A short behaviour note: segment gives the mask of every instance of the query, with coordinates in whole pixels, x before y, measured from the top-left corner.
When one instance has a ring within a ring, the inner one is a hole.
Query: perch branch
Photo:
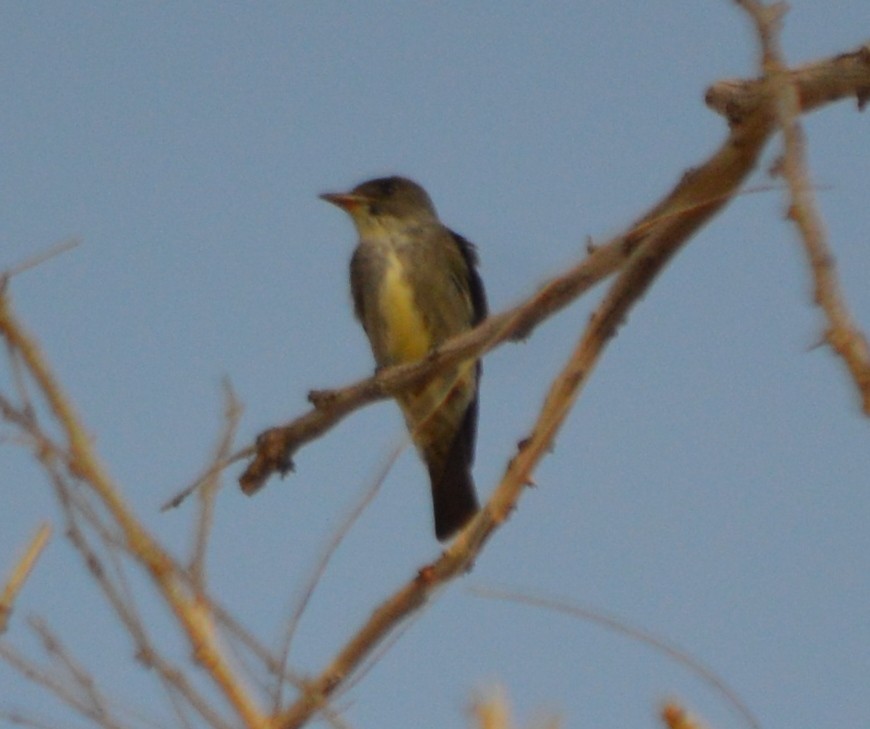
[[[411,387],[463,361],[479,357],[505,342],[526,337],[542,322],[571,303],[595,285],[623,268],[653,227],[676,216],[683,220],[692,217],[693,210],[721,206],[735,193],[727,178],[722,184],[708,180],[702,194],[679,201],[670,196],[644,216],[625,233],[590,251],[589,256],[566,272],[551,279],[536,293],[515,307],[489,318],[476,328],[451,339],[421,362],[388,368],[371,377],[338,390],[312,392],[309,397],[315,408],[289,423],[264,431],[257,439],[256,445],[245,448],[223,463],[219,467],[253,455],[253,459],[239,478],[242,490],[250,495],[260,489],[273,473],[285,474],[293,468],[293,455],[306,443],[315,439],[356,409]],[[800,101],[800,112],[808,112],[828,103],[854,96],[862,106],[870,96],[870,47],[870,43],[852,52],[822,60],[788,71],[789,82]],[[768,135],[777,119],[775,91],[766,77],[757,80],[719,82],[709,89],[705,98],[709,107],[726,116],[738,142],[745,130],[762,125]],[[181,494],[166,505],[176,506],[184,498]]]
[[[296,729],[308,721],[391,631],[421,606],[443,585],[468,570],[493,532],[508,517],[541,458],[550,450],[556,435],[604,349],[627,314],[680,247],[725,205],[755,165],[772,130],[772,116],[766,109],[734,128],[718,151],[701,166],[684,174],[677,186],[629,231],[635,243],[628,263],[593,316],[569,360],[552,385],[531,434],[523,442],[490,500],[437,561],[427,566],[395,594],[382,603],[321,674],[308,683],[301,697],[276,719],[281,729]]]

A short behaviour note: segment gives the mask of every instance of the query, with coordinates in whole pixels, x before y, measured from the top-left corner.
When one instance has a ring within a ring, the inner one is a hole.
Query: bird
[[[441,223],[430,197],[418,183],[404,177],[392,176],[369,180],[344,193],[323,193],[320,197],[347,212],[360,236],[350,262],[350,285],[355,315],[369,339],[377,369],[418,361],[452,337],[476,326],[487,317],[487,300],[478,268],[476,246]],[[430,481],[436,538],[440,541],[448,540],[472,518],[479,508],[472,473],[477,432],[481,366],[479,360],[472,365],[463,363],[395,396],[417,450],[427,468]]]

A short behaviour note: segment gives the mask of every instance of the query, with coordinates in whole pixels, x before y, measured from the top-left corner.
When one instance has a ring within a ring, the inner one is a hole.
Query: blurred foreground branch
[[[0,594],[0,636],[6,631],[8,620],[13,608],[14,602],[48,542],[51,535],[51,526],[48,522],[41,524],[34,534],[24,552],[14,567]]]

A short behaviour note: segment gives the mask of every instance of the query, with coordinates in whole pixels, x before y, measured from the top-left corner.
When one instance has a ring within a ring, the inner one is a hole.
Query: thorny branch
[[[733,84],[730,89],[724,81],[708,94],[708,101],[715,100],[716,106],[726,112],[731,120],[739,119],[751,103],[756,105],[760,91],[770,98],[776,122],[783,135],[783,154],[777,171],[784,177],[789,193],[788,217],[795,224],[805,249],[814,283],[814,301],[822,310],[829,322],[823,339],[843,360],[858,391],[864,414],[870,416],[870,345],[854,321],[840,287],[833,254],[827,242],[823,224],[816,206],[805,153],[805,136],[799,120],[800,114],[830,100],[831,96],[843,93],[855,96],[859,110],[863,110],[870,96],[870,42],[851,53],[843,54],[825,63],[820,62],[789,70],[783,59],[779,41],[779,30],[785,10],[783,2],[767,6],[754,0],[736,0],[752,19],[760,40],[764,78],[750,84]]]
[[[280,725],[284,729],[301,727],[359,665],[391,628],[425,603],[435,591],[470,567],[491,534],[513,509],[523,488],[531,482],[535,467],[548,450],[584,384],[588,380],[604,349],[631,308],[636,304],[671,258],[690,237],[725,205],[754,167],[774,127],[774,120],[769,108],[765,106],[732,130],[719,150],[702,165],[686,173],[672,192],[650,211],[629,232],[638,241],[627,263],[591,320],[569,360],[552,385],[533,429],[509,465],[506,473],[487,504],[438,561],[424,568],[419,574],[379,607],[327,668],[309,684],[304,694],[282,715]]]
[[[532,482],[533,470],[547,451],[605,347],[627,315],[677,251],[728,202],[754,168],[767,141],[777,128],[776,97],[770,93],[760,96],[756,107],[736,125],[718,151],[700,166],[687,172],[671,193],[649,211],[627,234],[615,240],[633,242],[623,269],[590,322],[568,363],[553,383],[531,434],[522,442],[505,475],[485,507],[436,562],[428,566],[377,609],[318,678],[311,681],[303,695],[281,717],[280,726],[289,729],[302,726],[337,689],[392,628],[425,603],[444,583],[468,570],[490,535],[513,509],[524,486]],[[511,337],[497,329],[510,321],[511,312],[522,312],[529,330],[537,322],[535,304],[530,301],[496,318],[497,325],[488,320],[475,330],[446,344],[445,351],[455,352],[461,344],[471,357]],[[856,87],[870,82],[870,62],[865,74],[853,88],[839,90],[842,96],[856,95]],[[430,374],[438,366],[428,362],[417,366],[420,373]],[[379,374],[385,380],[400,373],[398,368]],[[404,367],[401,375],[414,368]]]
[[[250,456],[254,457],[238,480],[244,493],[254,493],[276,472],[284,475],[293,468],[292,458],[299,448],[323,434],[354,410],[411,387],[463,361],[481,356],[507,341],[525,338],[542,322],[627,265],[642,242],[649,238],[654,227],[678,217],[677,224],[693,219],[699,211],[704,221],[728,202],[736,190],[728,176],[735,169],[727,164],[720,169],[726,175],[721,181],[705,179],[703,190],[695,183],[697,193],[680,200],[674,197],[681,185],[626,232],[591,250],[589,256],[566,272],[548,281],[539,291],[515,307],[487,319],[476,328],[450,340],[422,362],[391,367],[374,376],[338,390],[312,392],[309,397],[315,407],[290,423],[264,431],[253,446],[247,446],[217,468]],[[870,96],[870,44],[851,52],[788,71],[789,84],[800,101],[799,111],[804,113],[845,98],[856,97],[860,108]],[[728,81],[715,84],[706,94],[707,105],[728,117],[738,145],[745,130],[762,126],[765,140],[778,122],[777,93],[766,75],[758,80],[747,82]],[[847,359],[864,391],[864,372],[850,363],[862,359],[858,356]],[[184,492],[167,503],[167,507],[175,506],[185,497]],[[836,333],[844,331],[842,325],[831,329]],[[686,173],[690,178],[697,170]]]

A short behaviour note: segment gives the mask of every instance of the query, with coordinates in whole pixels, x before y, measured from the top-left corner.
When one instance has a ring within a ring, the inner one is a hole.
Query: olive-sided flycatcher
[[[378,368],[420,360],[450,337],[474,327],[486,317],[487,307],[483,286],[476,269],[477,259],[474,245],[441,224],[429,196],[417,183],[401,177],[388,177],[364,182],[347,193],[330,193],[320,196],[349,213],[360,237],[350,263],[350,281],[355,313],[368,336]],[[431,483],[436,537],[440,540],[448,539],[472,517],[478,508],[471,471],[476,440],[480,363],[461,365],[397,396],[412,438],[427,467]]]

